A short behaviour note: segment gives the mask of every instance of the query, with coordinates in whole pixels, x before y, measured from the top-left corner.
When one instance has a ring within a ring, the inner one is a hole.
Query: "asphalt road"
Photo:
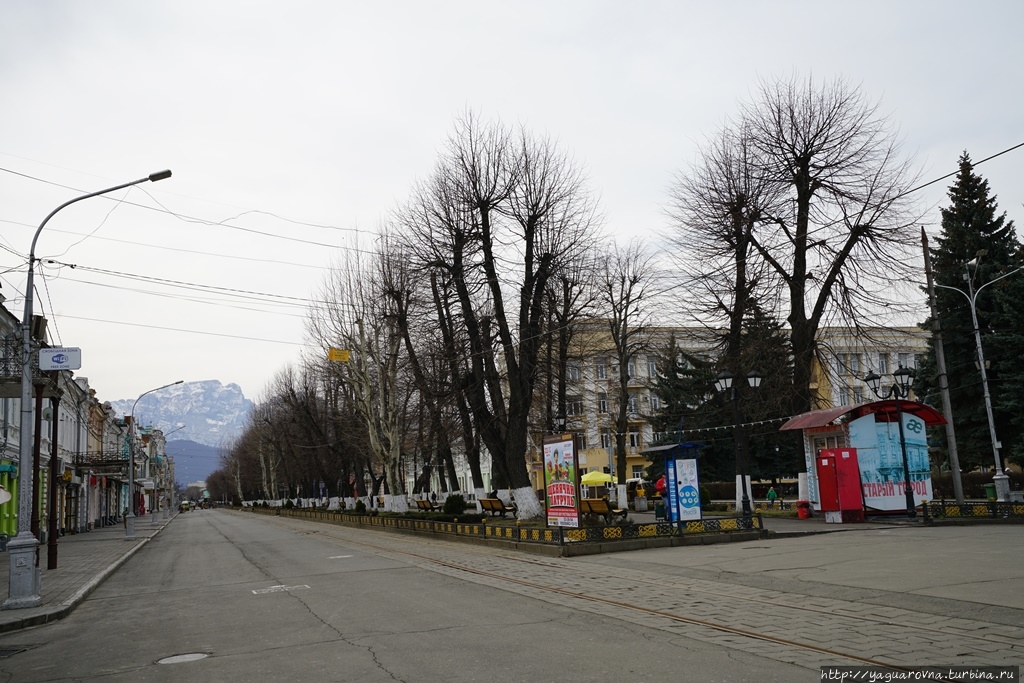
[[[682,672],[703,672],[690,680],[746,681],[811,680],[806,669],[721,646],[680,638],[677,634],[585,610],[560,598],[545,601],[543,591],[512,592],[502,581],[468,580],[460,572],[387,549],[395,543],[407,550],[502,566],[502,553],[475,547],[206,509],[180,516],[100,587],[67,619],[0,638],[0,648],[30,648],[0,661],[0,679],[7,681],[303,681],[511,681],[686,680]],[[169,657],[203,656],[200,660],[159,663]]]
[[[1024,661],[1024,612],[1015,600],[1000,599],[1023,575],[1022,527],[864,529],[817,536],[650,550],[575,558],[552,558],[413,536],[221,510],[202,510],[177,516],[64,621],[0,637],[0,655],[0,681],[402,681],[407,682],[516,681],[818,681],[820,666],[885,664],[893,666],[1012,665]]]

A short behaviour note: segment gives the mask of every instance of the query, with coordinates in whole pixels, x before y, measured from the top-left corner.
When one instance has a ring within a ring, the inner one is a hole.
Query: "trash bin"
[[[663,499],[655,499],[655,503],[654,507],[656,520],[659,519],[667,519],[666,511],[666,507]]]
[[[647,498],[643,496],[638,496],[634,499],[635,511],[639,512],[643,512],[648,510]]]
[[[996,492],[996,488],[994,482],[989,484],[984,484],[985,496],[988,501],[995,501],[997,497]]]
[[[812,518],[811,506],[809,501],[796,501],[797,515],[799,519],[808,519]]]

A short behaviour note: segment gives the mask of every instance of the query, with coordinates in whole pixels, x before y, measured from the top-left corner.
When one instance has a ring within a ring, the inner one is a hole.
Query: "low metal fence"
[[[262,514],[314,520],[348,526],[378,528],[464,537],[474,537],[515,542],[563,546],[586,543],[602,543],[620,541],[681,538],[717,534],[727,534],[739,532],[764,531],[762,516],[717,518],[677,523],[664,522],[633,524],[628,523],[577,527],[548,527],[538,528],[514,523],[441,521],[382,515],[357,515],[350,512],[322,510],[307,508],[268,508],[247,506],[241,510]]]
[[[994,501],[982,502],[967,502],[960,504],[954,502],[941,500],[927,502],[927,514],[936,519],[949,518],[982,519],[986,518],[993,519],[1024,518],[1024,502],[998,502]]]

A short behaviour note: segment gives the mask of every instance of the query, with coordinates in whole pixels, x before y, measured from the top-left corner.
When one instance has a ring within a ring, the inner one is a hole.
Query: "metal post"
[[[58,531],[57,506],[58,498],[57,470],[58,460],[58,423],[59,397],[51,397],[51,448],[49,468],[49,497],[47,551],[47,570],[57,569],[58,551],[57,535]]]
[[[926,271],[926,277],[932,320],[932,328],[938,375],[938,382],[946,423],[944,427],[946,436],[955,499],[960,506],[965,502],[963,490],[949,389],[948,375],[946,369],[941,323],[938,314],[930,254],[926,232],[922,226],[922,241]]]
[[[910,470],[902,421],[902,412],[900,402],[900,396],[901,392],[894,385],[892,393],[895,397],[898,427],[904,472],[905,493],[908,519],[916,519],[916,508],[910,475]]]
[[[170,177],[172,172],[166,170],[151,174],[147,177],[80,196],[65,202],[49,213],[36,230],[30,246],[25,291],[25,303],[22,321],[22,360],[19,447],[19,503],[18,534],[8,546],[10,558],[9,596],[1,607],[5,609],[28,608],[38,606],[41,600],[39,575],[33,558],[38,548],[38,541],[32,534],[29,526],[33,499],[31,434],[32,430],[32,351],[31,328],[33,308],[34,285],[35,247],[41,232],[49,220],[62,209],[79,201],[132,186],[147,181],[154,182]]]

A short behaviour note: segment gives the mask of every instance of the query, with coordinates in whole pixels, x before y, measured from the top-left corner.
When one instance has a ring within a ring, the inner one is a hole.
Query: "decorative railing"
[[[574,527],[534,527],[509,523],[440,521],[380,515],[358,515],[343,511],[334,511],[309,508],[265,508],[257,506],[246,507],[242,510],[262,514],[307,519],[350,526],[371,527],[456,536],[479,537],[516,542],[561,545],[686,537],[710,534],[725,534],[739,532],[762,531],[764,527],[761,516],[719,518],[677,523],[665,522]]]
[[[951,518],[978,519],[995,519],[1024,518],[1024,502],[997,502],[993,501],[981,502],[967,502],[960,504],[952,501],[929,501],[926,507],[928,515],[936,519]]]

